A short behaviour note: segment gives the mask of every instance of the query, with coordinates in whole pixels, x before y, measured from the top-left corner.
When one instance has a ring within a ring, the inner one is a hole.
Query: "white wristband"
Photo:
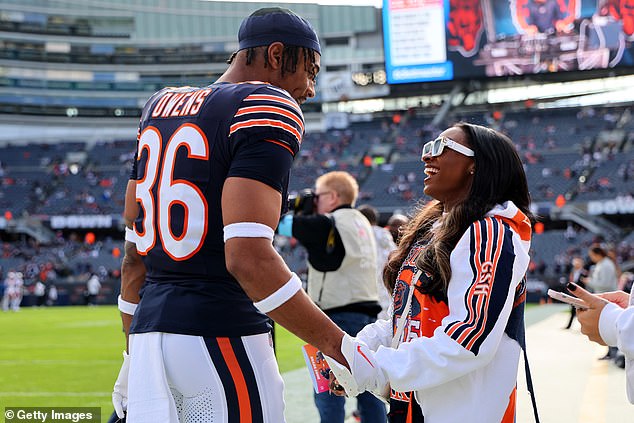
[[[134,229],[128,228],[130,227],[125,227],[125,240],[136,244],[137,242],[138,236]]]
[[[118,298],[118,309],[125,314],[134,315],[138,304],[133,303],[126,301],[122,299],[121,295],[119,295]]]
[[[224,226],[224,242],[231,238],[237,237],[254,238],[266,238],[273,241],[274,234],[274,230],[268,226],[260,223],[252,222],[239,222]]]
[[[279,307],[290,299],[298,291],[303,288],[300,278],[293,272],[292,275],[288,282],[286,283],[270,295],[262,300],[254,303],[254,306],[261,312],[265,314]]]

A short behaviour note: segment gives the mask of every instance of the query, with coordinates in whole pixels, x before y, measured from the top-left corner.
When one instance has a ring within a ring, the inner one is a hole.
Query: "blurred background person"
[[[585,263],[582,257],[577,256],[572,259],[572,268],[569,274],[568,282],[573,282],[584,288],[586,287],[584,280],[588,276],[588,272],[585,267]],[[576,315],[576,307],[571,305],[570,318],[565,328],[569,330]]]
[[[100,291],[101,287],[101,283],[97,274],[93,273],[87,282],[86,287],[86,294],[87,292],[86,301],[86,305],[93,306],[97,304],[97,297]]]
[[[3,293],[1,302],[1,306],[3,311],[8,311],[10,303],[10,295],[13,289],[14,280],[15,276],[14,277],[14,272],[8,272],[6,277],[2,283],[3,287]]]
[[[5,291],[2,304],[3,311],[11,310],[16,312],[20,310],[20,305],[23,298],[23,291],[24,287],[23,276],[22,272],[8,272],[5,282]]]
[[[36,300],[36,306],[40,307],[44,305],[45,305],[46,297],[46,285],[40,280],[38,280],[35,284],[33,290],[33,295],[35,296]]]
[[[616,267],[613,261],[608,257],[605,249],[598,245],[590,246],[588,253],[590,259],[594,265],[591,269],[589,277],[586,279],[587,285],[591,291],[598,294],[617,290],[618,279]],[[616,359],[618,348],[613,346],[609,346],[608,351],[605,356],[601,357],[600,360]]]
[[[383,271],[388,259],[390,253],[397,248],[392,235],[388,229],[378,225],[379,214],[377,209],[367,204],[363,204],[357,208],[368,220],[372,226],[375,238],[377,250],[377,290],[378,298],[382,309],[376,319],[388,319],[388,310],[391,303],[391,293],[383,282]]]
[[[398,245],[400,238],[400,232],[401,228],[409,222],[408,217],[404,215],[399,213],[395,213],[388,219],[387,223],[387,227],[391,234],[396,245]]]
[[[352,175],[343,171],[325,173],[316,180],[314,194],[308,193],[296,201],[295,214],[288,214],[283,217],[278,228],[279,235],[293,236],[306,248],[308,255],[308,295],[341,329],[353,336],[366,325],[375,321],[381,309],[378,300],[376,279],[377,263],[376,243],[372,226],[361,212],[353,208],[359,193],[358,183]],[[322,392],[314,396],[322,423],[343,423],[345,418],[345,398]],[[370,392],[364,392],[357,396],[357,405],[362,423],[386,423],[386,406]]]
[[[52,306],[56,304],[58,297],[58,292],[57,287],[53,284],[51,284],[48,290],[47,300],[46,303],[48,306]]]

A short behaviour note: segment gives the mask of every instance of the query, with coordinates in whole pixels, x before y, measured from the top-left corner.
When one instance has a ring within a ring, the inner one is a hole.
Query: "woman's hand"
[[[619,307],[624,308],[628,308],[630,300],[630,295],[623,291],[612,291],[614,292],[609,292],[598,294],[596,295],[618,305]]]
[[[605,341],[600,337],[599,322],[601,313],[606,304],[608,304],[608,300],[593,294],[571,282],[567,284],[567,289],[577,297],[581,299],[588,304],[589,309],[577,309],[577,316],[578,320],[581,325],[581,332],[585,335],[592,341],[602,345],[606,345]]]

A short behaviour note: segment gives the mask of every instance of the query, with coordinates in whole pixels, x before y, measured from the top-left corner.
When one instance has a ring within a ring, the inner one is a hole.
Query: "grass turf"
[[[112,386],[120,368],[124,343],[118,311],[114,306],[89,307],[24,308],[18,313],[8,312],[0,313],[0,322],[2,345],[0,349],[0,408],[17,406],[28,407],[102,407],[102,420],[106,421],[112,411],[110,399]],[[282,373],[305,366],[300,347],[305,343],[278,325],[275,332],[278,363]]]
[[[110,399],[111,391],[122,361],[121,352],[125,346],[118,312],[115,306],[79,307],[23,308],[19,313],[9,312],[0,313],[0,322],[2,345],[0,349],[0,408],[9,407],[102,407],[102,420],[106,421],[112,411]],[[279,326],[276,326],[276,349],[280,371],[284,372],[305,366],[300,348],[303,342]]]

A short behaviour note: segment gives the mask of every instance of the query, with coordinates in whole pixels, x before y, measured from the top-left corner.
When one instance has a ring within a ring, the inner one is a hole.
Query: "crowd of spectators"
[[[25,288],[30,292],[34,290],[38,282],[43,283],[47,288],[52,284],[63,282],[72,283],[84,283],[93,275],[97,275],[101,280],[114,279],[120,277],[120,271],[123,240],[115,240],[109,237],[81,236],[74,232],[65,237],[61,232],[57,232],[54,242],[49,245],[43,245],[30,238],[26,237],[12,242],[0,241],[0,281],[4,280],[10,272],[18,272],[22,275]]]
[[[628,107],[547,110],[489,111],[448,115],[447,121],[465,120],[490,126],[508,134],[517,146],[526,169],[534,202],[553,202],[561,195],[569,201],[633,196],[634,161],[629,153],[634,146],[634,123]],[[37,144],[0,147],[0,214],[7,219],[34,216],[102,214],[119,216],[123,207],[125,187],[133,158],[133,141],[123,140],[95,144],[77,143]],[[424,176],[420,162],[421,145],[437,134],[438,130],[431,124],[433,116],[411,109],[399,113],[385,114],[368,121],[352,123],[348,128],[307,134],[294,167],[290,186],[291,192],[310,187],[317,176],[333,170],[347,170],[360,182],[359,201],[386,210],[408,211],[421,199],[425,199],[422,189]],[[118,278],[123,240],[101,236],[89,244],[83,234],[59,232],[51,245],[41,245],[27,238],[0,244],[0,281],[9,271],[22,272],[27,287],[53,280],[85,281],[94,272],[105,278]],[[596,240],[581,228],[569,226],[567,231],[548,231],[534,236],[530,274],[537,277],[554,277],[568,272],[572,257],[583,252]],[[289,263],[293,263],[298,274],[305,272],[305,253],[290,242],[283,241],[277,246]],[[634,238],[612,245],[615,256],[622,264],[633,258]]]
[[[566,231],[553,231],[533,235],[531,250],[531,261],[529,265],[529,276],[545,278],[554,278],[569,274],[573,257],[585,257],[588,249],[593,245],[602,245],[618,267],[634,259],[634,243],[632,239],[623,239],[616,242],[606,240],[600,235],[595,235],[581,228],[576,228],[574,236],[566,235]]]

